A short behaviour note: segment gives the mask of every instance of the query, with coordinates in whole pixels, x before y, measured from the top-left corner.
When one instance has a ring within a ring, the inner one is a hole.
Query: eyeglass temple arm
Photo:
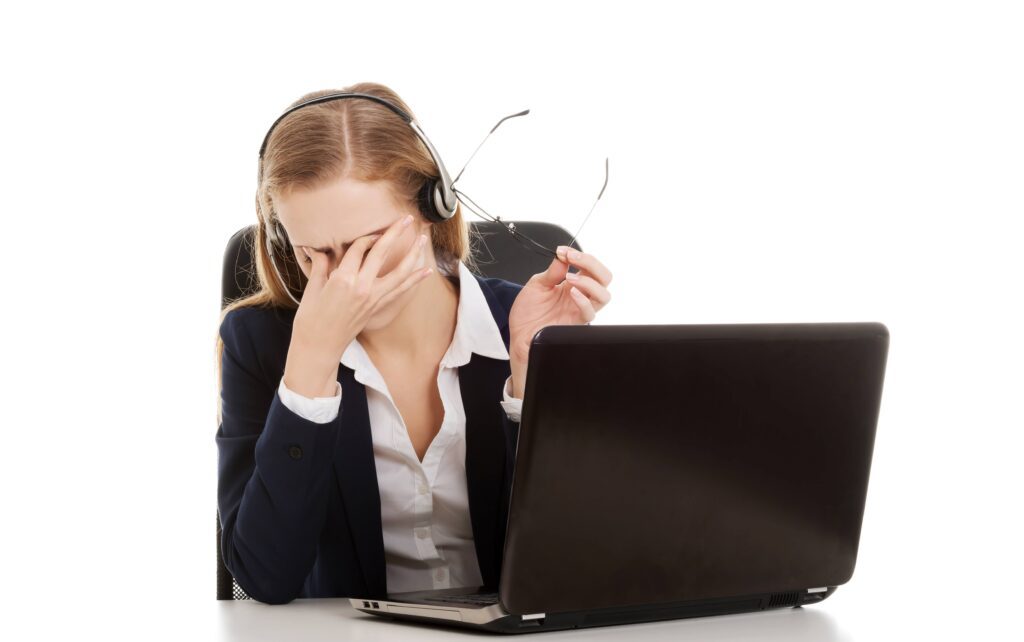
[[[529,114],[530,110],[527,109],[515,114],[512,114],[503,118],[494,126],[477,147],[466,162],[453,182],[457,182],[468,165],[469,163],[489,137],[504,121],[512,118]]]

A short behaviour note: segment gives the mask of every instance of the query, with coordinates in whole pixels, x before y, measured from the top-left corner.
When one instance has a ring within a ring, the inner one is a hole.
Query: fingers
[[[416,270],[425,265],[429,246],[429,241],[425,233],[417,237],[413,245],[399,264],[388,274],[380,279],[382,290],[386,292],[397,287],[412,275]]]
[[[545,285],[549,287],[555,287],[565,279],[568,268],[568,264],[555,257],[544,272],[538,274],[533,277],[538,279]]]
[[[566,280],[573,286],[584,294],[590,301],[595,310],[599,310],[609,303],[611,298],[611,294],[606,288],[589,276],[582,273],[571,273],[566,276]]]
[[[332,275],[337,274],[345,280],[354,282],[358,276],[363,260],[365,254],[380,235],[370,235],[356,238],[345,252],[338,267],[333,271]]]
[[[375,244],[363,263],[360,278],[371,284],[376,278],[390,251],[396,239],[413,221],[413,216],[410,214],[393,222]]]
[[[419,253],[414,249],[410,251],[400,264],[386,276],[381,279],[381,288],[384,293],[377,304],[378,307],[383,307],[421,280],[429,276],[433,268],[422,268],[429,254],[430,245],[426,235],[421,235],[417,241],[419,245]]]
[[[311,261],[310,276],[308,285],[312,285],[316,289],[322,288],[328,277],[328,261],[325,255],[321,252],[308,248],[302,247],[301,250]]]
[[[566,246],[558,246],[557,251],[558,257],[569,265],[576,266],[580,271],[566,274],[566,281],[571,284],[570,295],[581,311],[585,322],[589,324],[596,317],[596,310],[601,309],[610,301],[611,295],[607,288],[612,279],[612,272],[592,255],[574,250]]]
[[[592,255],[574,250],[565,246],[558,246],[557,251],[559,258],[587,273],[603,286],[608,286],[612,279],[612,272]]]
[[[585,322],[589,324],[596,316],[596,312],[590,301],[580,290],[573,286],[570,290],[570,296],[579,307],[583,315]]]

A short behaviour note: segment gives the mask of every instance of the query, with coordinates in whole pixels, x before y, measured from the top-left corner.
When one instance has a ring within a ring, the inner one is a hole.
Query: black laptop
[[[465,587],[391,594],[387,600],[350,599],[356,609],[377,615],[502,632],[534,632],[802,606],[822,601],[851,578],[856,560],[889,343],[888,327],[878,322],[837,323],[548,326],[535,335],[531,346],[499,587]]]

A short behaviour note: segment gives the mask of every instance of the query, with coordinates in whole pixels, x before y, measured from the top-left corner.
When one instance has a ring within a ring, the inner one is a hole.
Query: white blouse
[[[509,355],[479,284],[470,270],[460,260],[458,269],[460,286],[456,326],[452,343],[440,362],[437,383],[445,413],[441,428],[430,444],[421,463],[417,457],[404,422],[388,390],[385,381],[357,339],[350,344],[339,361],[354,371],[354,378],[365,386],[380,497],[388,592],[476,586],[482,584],[470,522],[465,464],[465,418],[458,378],[458,367],[469,363],[471,352],[492,358],[509,360]],[[343,393],[338,382],[336,396],[308,398],[285,387],[283,376],[277,390],[282,403],[291,411],[317,423],[327,423],[337,418]],[[510,419],[520,421],[522,400],[510,396],[511,376],[506,380],[501,405]]]

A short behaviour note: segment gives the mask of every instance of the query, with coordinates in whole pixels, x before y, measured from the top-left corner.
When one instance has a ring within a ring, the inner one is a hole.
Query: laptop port
[[[370,608],[370,603],[367,601],[363,601],[363,604],[364,608]]]
[[[379,604],[378,602],[372,602],[372,607],[376,609],[380,609]]]

